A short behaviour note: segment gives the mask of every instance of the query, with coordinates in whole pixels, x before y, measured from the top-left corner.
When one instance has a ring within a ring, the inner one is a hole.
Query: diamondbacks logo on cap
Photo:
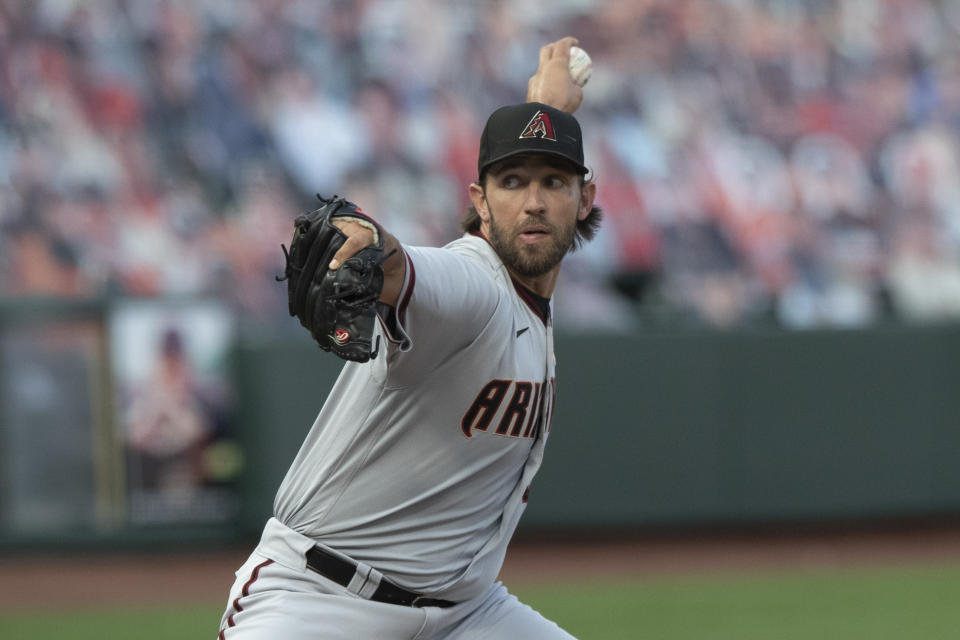
[[[543,139],[556,142],[557,140],[553,127],[548,114],[538,110],[531,120],[528,123],[519,137],[521,139],[534,138],[539,137]]]

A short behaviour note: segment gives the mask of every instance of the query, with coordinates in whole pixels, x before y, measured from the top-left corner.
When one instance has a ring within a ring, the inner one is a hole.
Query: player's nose
[[[546,208],[541,185],[536,181],[531,181],[526,191],[526,195],[524,203],[524,211],[529,214],[541,214],[545,212]]]

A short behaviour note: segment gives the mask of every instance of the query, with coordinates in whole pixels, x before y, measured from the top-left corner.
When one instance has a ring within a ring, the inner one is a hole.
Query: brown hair
[[[598,231],[603,215],[602,209],[597,206],[593,206],[586,219],[577,221],[572,250],[578,249],[584,242],[592,240]],[[461,231],[468,233],[476,233],[480,231],[482,221],[475,207],[471,205],[467,210],[460,224]],[[477,183],[485,191],[486,170]],[[581,175],[580,180],[582,188],[588,181]]]

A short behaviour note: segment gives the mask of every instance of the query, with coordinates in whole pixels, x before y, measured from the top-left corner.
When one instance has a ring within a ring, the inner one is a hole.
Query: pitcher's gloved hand
[[[383,286],[384,235],[378,224],[352,203],[336,196],[326,199],[318,195],[323,205],[318,209],[295,218],[295,229],[289,250],[283,247],[286,260],[285,275],[278,280],[287,280],[289,314],[297,318],[322,348],[350,361],[365,362],[377,355],[379,344],[372,345],[377,302]],[[353,221],[373,231],[374,242],[347,259],[336,269],[329,269],[330,261],[347,239],[347,235],[332,223],[337,220]]]

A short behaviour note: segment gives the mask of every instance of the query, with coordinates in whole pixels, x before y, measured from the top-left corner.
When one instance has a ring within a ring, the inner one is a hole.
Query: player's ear
[[[596,184],[593,182],[586,182],[581,189],[580,200],[580,207],[576,218],[580,221],[585,220],[589,215],[592,209],[596,194]]]
[[[469,195],[473,205],[482,221],[487,222],[489,219],[489,215],[484,191],[479,183],[474,182],[469,185]]]

